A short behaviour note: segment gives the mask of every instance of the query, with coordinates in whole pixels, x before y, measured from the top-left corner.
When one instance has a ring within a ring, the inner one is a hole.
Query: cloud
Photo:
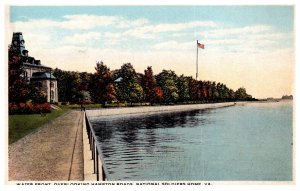
[[[156,50],[178,50],[185,51],[190,50],[194,48],[195,50],[196,46],[195,42],[188,42],[180,43],[176,41],[166,41],[168,42],[164,42],[153,45],[152,48]]]
[[[94,40],[92,41],[99,40],[101,36],[102,35],[98,32],[89,32],[87,33],[80,34],[76,34],[69,36],[67,36],[63,38],[63,43],[70,44],[84,44],[89,43],[87,42]]]
[[[63,17],[65,20],[61,22],[58,23],[62,23],[59,26],[59,27],[67,29],[91,29],[100,26],[107,26],[115,24],[121,18],[117,16],[104,16],[90,15],[82,14],[80,15],[66,15]]]
[[[72,30],[80,30],[78,29],[88,30],[93,29],[98,27],[102,27],[109,26],[115,28],[123,28],[138,27],[148,23],[149,21],[143,18],[130,20],[120,16],[103,16],[83,14],[77,15],[66,15],[62,17],[62,20],[40,19],[32,19],[25,21],[19,21],[12,23],[13,25],[23,29],[29,29],[27,28],[35,29],[52,28],[56,28]]]
[[[272,29],[272,27],[267,25],[253,25],[255,26],[239,27],[226,28],[211,30],[207,31],[202,34],[206,37],[220,38],[229,35],[238,35],[245,34],[249,35],[250,34],[254,34],[271,31]]]
[[[153,24],[149,24],[145,26],[141,27],[137,27],[129,30],[124,33],[126,35],[132,36],[140,38],[149,39],[154,38],[154,35],[158,33],[169,32],[175,32],[187,30],[192,28],[201,27],[215,27],[217,26],[215,22],[211,21],[190,21],[192,22],[180,23],[173,23]]]
[[[254,26],[240,27],[231,27],[219,29],[215,29],[202,32],[198,32],[205,38],[201,39],[208,49],[213,49],[224,52],[228,51],[237,52],[263,52],[274,51],[278,49],[284,48],[292,45],[293,41],[293,32],[279,32],[275,30],[272,26],[266,25],[252,25]]]

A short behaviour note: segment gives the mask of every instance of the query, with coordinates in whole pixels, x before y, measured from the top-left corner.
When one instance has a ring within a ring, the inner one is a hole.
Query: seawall
[[[233,102],[226,102],[224,103],[220,103],[200,104],[180,105],[166,106],[156,106],[136,107],[131,107],[115,108],[107,109],[87,110],[86,112],[90,119],[91,118],[103,116],[122,115],[135,114],[144,115],[156,113],[175,112],[186,111],[193,110],[212,109],[226,107],[230,106],[234,106],[236,104]]]

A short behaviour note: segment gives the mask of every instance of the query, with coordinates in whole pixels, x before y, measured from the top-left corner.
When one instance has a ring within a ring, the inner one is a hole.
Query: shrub
[[[32,104],[30,103],[31,104],[27,103],[21,103],[23,102],[19,103],[19,106],[18,113],[24,114],[28,114],[32,113],[33,109],[32,111]]]
[[[51,112],[51,108],[49,103],[32,104],[31,102],[23,103],[24,102],[19,103],[11,102],[13,103],[9,103],[9,114],[32,114],[45,113],[49,113]]]
[[[10,103],[9,104],[9,114],[16,114],[17,113],[19,108],[17,104],[14,102]]]
[[[51,108],[49,103],[43,103],[41,104],[35,104],[34,107],[34,112],[37,113],[49,113],[51,112]]]

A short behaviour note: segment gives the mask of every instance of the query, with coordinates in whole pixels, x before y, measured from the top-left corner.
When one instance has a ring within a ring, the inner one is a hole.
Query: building
[[[32,84],[36,87],[43,91],[44,91],[47,96],[47,101],[51,103],[58,102],[58,96],[57,81],[55,77],[52,73],[52,68],[42,65],[40,60],[36,60],[35,58],[28,55],[29,51],[25,49],[25,41],[21,32],[17,32],[13,34],[11,46],[11,48],[13,48],[18,51],[21,57],[22,65],[24,72],[24,76],[26,80],[26,82]]]

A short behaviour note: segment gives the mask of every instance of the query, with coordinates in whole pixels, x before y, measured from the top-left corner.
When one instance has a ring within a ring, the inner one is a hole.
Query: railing
[[[100,145],[97,141],[94,129],[93,129],[85,112],[84,111],[86,127],[87,130],[90,147],[90,149],[92,153],[92,157],[94,169],[94,175],[95,173],[97,177],[97,181],[99,181],[99,159],[100,158],[102,165],[101,164],[102,177],[102,181],[108,180],[107,176],[108,174],[108,173],[103,157],[102,150]]]

